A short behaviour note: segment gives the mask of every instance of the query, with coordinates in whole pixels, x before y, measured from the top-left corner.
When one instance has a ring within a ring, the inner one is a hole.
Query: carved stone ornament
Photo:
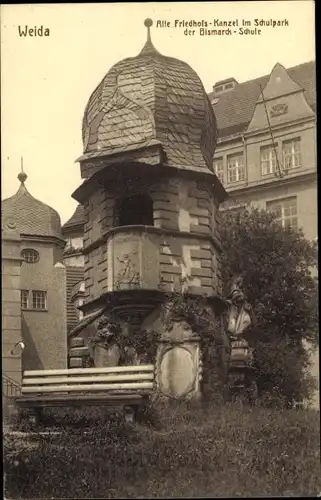
[[[15,219],[9,218],[8,218],[4,220],[4,227],[5,229],[14,230],[17,228],[17,224]]]
[[[271,107],[270,114],[272,118],[277,117],[281,115],[286,114],[288,111],[288,105],[283,103],[281,103]]]

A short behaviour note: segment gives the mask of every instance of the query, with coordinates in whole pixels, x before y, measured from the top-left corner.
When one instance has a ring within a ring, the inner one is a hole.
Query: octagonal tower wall
[[[140,274],[140,280],[131,283],[131,288],[137,286],[149,289],[161,289],[165,291],[177,291],[188,288],[191,293],[213,295],[221,295],[221,267],[220,258],[221,250],[218,220],[218,204],[212,184],[180,176],[174,177],[127,179],[123,182],[112,181],[102,185],[90,195],[84,205],[85,213],[84,251],[85,257],[85,302],[91,302],[105,293],[116,289],[116,279],[123,275],[126,267]],[[152,203],[153,225],[131,225],[119,226],[119,201],[136,195],[148,196]]]

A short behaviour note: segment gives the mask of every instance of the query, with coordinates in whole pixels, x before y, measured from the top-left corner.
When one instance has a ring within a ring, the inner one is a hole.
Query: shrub
[[[318,345],[318,283],[312,273],[316,271],[317,263],[317,243],[306,240],[302,232],[280,227],[275,222],[275,215],[249,207],[242,213],[223,212],[220,216],[221,220],[221,233],[223,250],[222,257],[222,269],[224,282],[227,286],[231,276],[241,274],[243,278],[244,290],[249,302],[253,307],[256,318],[256,326],[250,327],[247,333],[248,339],[255,352],[258,375],[257,380],[260,392],[268,392],[278,396],[289,403],[309,397],[314,389],[307,375],[310,359],[304,344]]]

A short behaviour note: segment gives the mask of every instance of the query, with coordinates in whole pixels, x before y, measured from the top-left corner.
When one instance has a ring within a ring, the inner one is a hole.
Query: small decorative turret
[[[16,221],[17,231],[24,236],[30,235],[40,237],[52,237],[56,239],[59,247],[65,244],[61,232],[61,227],[60,216],[54,209],[33,197],[29,192],[25,185],[26,181],[28,177],[24,170],[23,163],[23,159],[21,156],[21,170],[17,177],[20,183],[19,189],[17,190],[16,194],[6,199],[2,200],[2,213],[4,222],[12,219]]]

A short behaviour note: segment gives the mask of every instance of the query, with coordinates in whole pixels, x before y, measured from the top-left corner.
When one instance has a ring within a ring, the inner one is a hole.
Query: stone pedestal
[[[249,402],[253,402],[257,397],[257,387],[255,379],[255,369],[253,365],[253,351],[249,346],[247,341],[243,339],[231,341],[231,351],[229,365],[229,384],[230,394],[232,397],[237,396]]]

